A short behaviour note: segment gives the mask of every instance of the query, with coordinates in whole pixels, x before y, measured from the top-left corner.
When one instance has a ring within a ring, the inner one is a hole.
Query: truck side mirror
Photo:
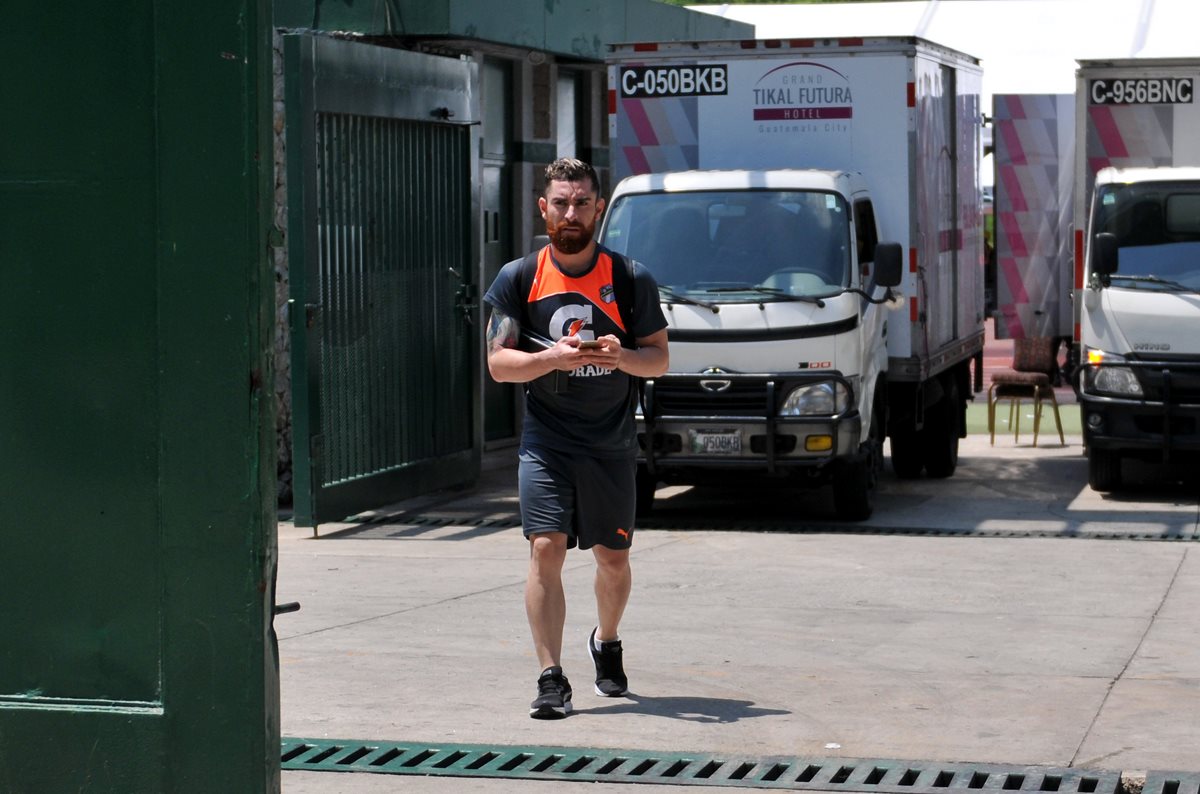
[[[895,242],[879,242],[875,248],[874,267],[874,280],[876,284],[885,287],[894,287],[900,283],[902,274],[902,248],[900,244]]]
[[[1117,239],[1114,234],[1106,232],[1097,234],[1094,239],[1092,248],[1091,265],[1092,272],[1104,279],[1117,271],[1118,265],[1118,250]]]

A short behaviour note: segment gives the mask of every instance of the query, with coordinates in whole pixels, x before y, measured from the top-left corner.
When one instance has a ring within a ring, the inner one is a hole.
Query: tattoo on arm
[[[487,348],[489,354],[501,349],[517,347],[519,338],[519,326],[516,320],[498,311],[493,311],[490,318],[486,334]]]

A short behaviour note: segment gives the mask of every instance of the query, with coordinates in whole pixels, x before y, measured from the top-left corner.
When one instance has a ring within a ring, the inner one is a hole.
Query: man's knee
[[[531,560],[533,564],[540,568],[561,568],[565,560],[567,549],[567,538],[565,534],[560,532],[535,533],[529,537]]]
[[[598,545],[593,547],[593,551],[598,567],[606,572],[623,572],[629,568],[629,549],[623,549],[617,550]]]

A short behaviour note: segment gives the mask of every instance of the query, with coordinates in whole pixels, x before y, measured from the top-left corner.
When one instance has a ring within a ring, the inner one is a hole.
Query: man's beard
[[[547,221],[547,232],[555,249],[569,255],[578,253],[585,249],[591,243],[595,230],[595,222],[588,226],[563,222],[556,227],[552,227]],[[568,228],[574,232],[568,235],[564,233]]]

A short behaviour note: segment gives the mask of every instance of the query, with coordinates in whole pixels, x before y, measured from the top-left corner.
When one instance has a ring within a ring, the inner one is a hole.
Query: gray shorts
[[[635,474],[636,468],[634,459],[610,459],[570,454],[542,448],[523,447],[519,453],[519,492],[524,536],[528,537],[536,533],[563,532],[568,536],[568,548],[588,549],[596,544],[618,550],[631,548],[636,504]]]

